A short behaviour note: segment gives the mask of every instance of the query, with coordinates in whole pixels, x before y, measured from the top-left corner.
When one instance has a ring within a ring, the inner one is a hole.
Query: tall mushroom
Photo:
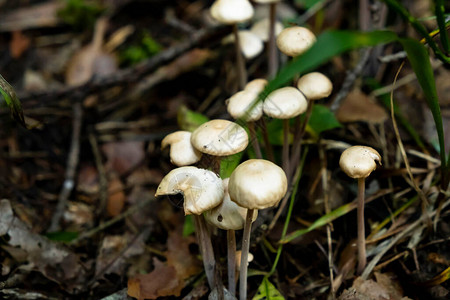
[[[365,236],[364,217],[364,204],[365,182],[365,178],[369,176],[372,171],[376,169],[377,163],[381,163],[381,156],[375,149],[365,146],[353,146],[346,149],[341,155],[339,163],[341,168],[349,177],[358,179],[357,217],[357,229],[358,233],[357,237],[358,261],[357,273],[361,274],[365,268],[366,262]]]
[[[236,281],[235,283],[236,246],[235,231],[244,228],[247,209],[239,206],[234,202],[231,201],[228,191],[229,178],[223,179],[224,194],[223,200],[219,206],[207,211],[204,215],[207,222],[223,230],[227,230],[227,250],[228,256],[227,260],[228,266],[227,273],[228,271],[228,291],[233,295],[235,295],[236,288],[235,290]],[[253,217],[253,221],[255,221],[257,217],[257,212]]]
[[[241,300],[245,300],[247,293],[247,263],[249,250],[251,226],[254,210],[267,208],[275,206],[287,192],[287,180],[286,175],[280,167],[269,161],[261,159],[252,159],[244,162],[237,167],[233,172],[230,178],[228,189],[231,200],[240,206],[248,209],[244,228],[240,269],[240,275],[239,296]]]
[[[215,261],[211,242],[202,213],[219,205],[223,199],[224,193],[223,185],[222,181],[214,172],[207,170],[194,167],[181,167],[173,170],[164,177],[158,187],[155,197],[163,195],[172,195],[181,193],[184,198],[184,210],[186,215],[193,214],[196,227],[196,233],[202,256],[205,271],[210,288],[212,289],[216,286],[215,277]]]
[[[265,114],[271,117],[279,119],[283,119],[283,128],[284,136],[283,141],[282,164],[283,170],[289,175],[289,130],[289,119],[298,116],[307,110],[307,100],[299,90],[293,87],[285,87],[276,90],[269,94],[264,101],[263,110]]]
[[[239,37],[237,23],[248,21],[253,16],[254,12],[253,8],[251,4],[248,0],[216,0],[211,7],[210,11],[213,18],[222,24],[233,25],[233,33],[235,37],[235,46],[236,56],[238,68],[239,84],[241,89],[243,89],[245,85],[247,80],[247,76],[245,67],[245,63],[241,53],[240,46],[240,39]]]

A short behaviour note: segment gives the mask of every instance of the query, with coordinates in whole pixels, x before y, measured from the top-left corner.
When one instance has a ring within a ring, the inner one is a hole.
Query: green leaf
[[[182,105],[179,109],[177,115],[177,119],[179,127],[183,130],[190,131],[194,131],[197,127],[206,122],[210,120],[205,116],[199,113],[193,111],[187,108],[186,106]]]
[[[63,231],[59,231],[61,232],[55,232],[47,233],[46,236],[49,239],[53,241],[62,242],[68,243],[76,239],[79,235],[79,233],[77,232]]]
[[[233,155],[228,156],[224,157],[221,159],[220,168],[220,177],[224,179],[230,177],[235,168],[239,165],[240,162],[244,152],[240,152]]]
[[[356,208],[356,202],[352,202],[341,206],[327,214],[321,217],[315,221],[308,227],[304,229],[297,230],[287,235],[282,239],[280,241],[281,244],[287,243],[311,231],[321,227],[325,225],[346,214]]]
[[[295,1],[297,4],[304,5],[302,6],[306,9],[309,9],[315,5],[319,3],[325,1],[323,0],[297,0]]]
[[[349,50],[369,46],[373,46],[391,42],[397,40],[397,36],[394,32],[386,31],[358,32],[350,31],[326,31],[318,37],[316,42],[307,52],[296,58],[282,69],[274,80],[270,81],[260,96],[260,99],[264,99],[269,93],[289,82],[297,75],[313,70],[333,57]]]
[[[183,226],[183,234],[182,232],[183,237],[186,237],[194,233],[195,231],[194,221],[193,220],[192,215],[187,215],[186,214],[185,219]]]
[[[0,93],[3,97],[3,98],[10,109],[11,114],[13,119],[18,122],[23,126],[26,127],[22,108],[21,104],[14,90],[10,84],[0,75]]]
[[[257,294],[251,299],[256,300],[261,300],[265,299],[269,300],[283,300],[285,299],[272,283],[269,281],[267,277],[264,277],[258,289]]]
[[[334,114],[330,109],[325,106],[321,105],[314,105],[310,119],[308,123],[309,127],[313,130],[316,135],[318,135],[324,131],[336,128],[343,127],[337,120]]]
[[[445,51],[449,54],[450,52],[450,43],[448,33],[446,28],[445,15],[445,8],[444,1],[442,0],[435,0],[435,12],[439,29],[440,31],[440,37],[442,45]]]
[[[431,66],[429,54],[425,46],[416,40],[408,38],[404,38],[399,40],[407,54],[408,59],[416,75],[418,81],[424,93],[427,104],[432,113],[438,136],[440,146],[440,150],[442,178],[442,182],[445,186],[445,190],[449,180],[448,167],[446,163],[446,156],[445,149],[443,124],[437,93],[433,70]]]

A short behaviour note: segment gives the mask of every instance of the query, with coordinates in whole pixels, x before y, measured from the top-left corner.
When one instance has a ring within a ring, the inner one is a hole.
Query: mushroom
[[[191,165],[197,163],[201,159],[202,153],[193,147],[190,140],[191,136],[191,132],[187,131],[177,131],[168,135],[162,140],[161,145],[161,149],[163,149],[170,145],[170,159],[172,163],[179,167]]]
[[[196,228],[197,239],[201,250],[205,271],[209,285],[212,289],[216,286],[215,277],[215,261],[210,237],[202,213],[219,205],[223,199],[224,193],[223,185],[222,181],[214,172],[207,170],[194,167],[181,167],[173,170],[164,177],[158,187],[155,197],[163,195],[172,195],[181,193],[184,198],[184,210],[186,215],[193,214]]]
[[[245,67],[245,63],[242,56],[240,48],[240,41],[237,24],[243,22],[250,20],[254,13],[253,8],[251,4],[248,0],[216,0],[211,7],[210,11],[213,18],[222,24],[233,25],[233,33],[235,37],[235,45],[236,57],[238,68],[239,84],[242,89],[245,85],[247,80],[247,76]]]
[[[308,29],[304,27],[296,26],[283,29],[281,33],[278,36],[276,42],[279,49],[282,52],[286,55],[292,57],[298,56],[305,52],[315,43],[316,39],[315,35]]]
[[[365,146],[353,146],[346,149],[341,155],[339,163],[341,168],[349,177],[358,179],[357,217],[357,229],[358,233],[357,237],[358,259],[358,265],[357,270],[358,274],[361,274],[365,267],[366,263],[365,235],[364,218],[364,204],[365,182],[365,178],[369,176],[373,170],[377,168],[377,163],[381,163],[381,156],[375,149]]]
[[[303,94],[297,89],[293,87],[285,87],[276,90],[269,94],[265,100],[263,106],[263,110],[265,114],[271,117],[279,119],[283,119],[283,129],[284,133],[282,157],[282,162],[283,170],[289,175],[289,119],[298,116],[307,110],[307,101]]]
[[[241,152],[248,146],[248,136],[246,131],[239,125],[231,121],[219,119],[215,119],[202,124],[192,133],[191,140],[192,145],[200,152],[213,156],[213,164],[212,168],[214,172],[219,173],[220,171],[220,157],[227,156]]]
[[[297,87],[303,94],[307,98],[308,104],[304,120],[301,123],[299,119],[296,123],[296,128],[295,130],[296,134],[294,138],[295,143],[293,147],[291,158],[291,165],[297,165],[300,159],[301,153],[301,142],[305,133],[307,122],[308,124],[313,108],[314,104],[314,100],[318,100],[327,97],[331,94],[333,87],[332,83],[328,77],[319,72],[311,72],[300,77],[297,83]],[[289,170],[292,172],[287,176],[291,179],[293,170]]]
[[[275,39],[276,35],[278,35],[277,31],[276,16],[276,4],[281,0],[254,0],[254,2],[264,4],[269,4],[269,20],[260,22],[261,25],[254,25],[256,26],[260,26],[260,28],[265,28],[266,35],[267,37],[266,42],[268,39],[268,77],[271,78],[275,77],[278,67],[278,56],[276,50],[276,44]],[[281,27],[282,30],[282,24]]]
[[[246,59],[252,59],[259,55],[263,50],[264,46],[263,45],[263,41],[257,35],[252,32],[248,30],[239,30],[238,32],[240,49],[242,53]],[[231,42],[235,42],[235,35],[230,35],[224,39],[224,43]]]
[[[239,230],[244,227],[247,209],[239,206],[234,202],[231,201],[228,191],[228,186],[229,178],[223,179],[224,193],[223,199],[220,205],[206,212],[204,216],[207,222],[219,228],[227,231],[227,246],[228,260],[227,258],[228,266],[228,291],[233,295],[235,295],[236,285],[235,279],[236,247],[235,230]],[[257,212],[253,217],[253,223],[257,217]]]
[[[269,161],[261,159],[252,159],[244,162],[237,167],[233,172],[230,177],[228,189],[231,200],[240,206],[248,209],[244,229],[242,247],[242,254],[240,268],[240,277],[239,296],[241,300],[246,299],[247,287],[247,265],[249,249],[251,225],[253,218],[254,210],[258,209],[262,209],[275,206],[287,192],[287,180],[286,175],[280,167]]]

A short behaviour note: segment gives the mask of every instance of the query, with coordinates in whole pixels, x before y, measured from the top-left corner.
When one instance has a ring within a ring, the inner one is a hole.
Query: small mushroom
[[[275,206],[283,197],[287,191],[287,180],[286,175],[282,169],[275,164],[269,161],[261,159],[252,159],[244,162],[237,167],[231,175],[228,188],[231,200],[240,206],[248,209],[244,229],[240,270],[240,277],[239,296],[241,300],[246,299],[247,291],[247,266],[250,238],[251,225],[255,209],[262,209]]]
[[[170,145],[170,158],[172,163],[179,167],[191,165],[197,163],[201,159],[202,153],[193,147],[190,140],[191,136],[191,132],[185,131],[177,131],[168,135],[162,140],[161,145],[162,150]]]
[[[300,55],[305,52],[315,43],[316,39],[315,35],[308,29],[304,27],[296,26],[285,28],[278,36],[276,42],[279,49],[282,52],[286,55],[291,57],[295,57]]]
[[[357,228],[358,234],[357,238],[358,258],[358,265],[357,269],[358,275],[362,273],[365,267],[366,263],[365,231],[364,222],[364,208],[365,178],[369,176],[377,167],[377,163],[381,163],[381,156],[375,149],[365,146],[353,146],[346,149],[341,155],[339,163],[341,168],[349,177],[358,179],[357,219]]]

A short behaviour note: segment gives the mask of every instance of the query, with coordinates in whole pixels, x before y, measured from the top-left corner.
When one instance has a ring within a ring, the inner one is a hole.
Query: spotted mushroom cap
[[[381,163],[381,157],[379,153],[374,149],[370,147],[364,146],[353,146],[346,149],[341,155],[340,159],[339,164],[341,168],[349,177],[354,178],[365,178],[369,176],[372,171],[376,169],[377,163]]]
[[[288,119],[299,115],[306,111],[308,103],[306,99],[302,93],[297,89],[293,87],[285,87],[276,90],[270,93],[264,101],[263,108],[264,113],[269,116],[274,118],[281,119]]]
[[[193,147],[190,140],[191,136],[191,132],[187,131],[177,131],[168,135],[162,140],[161,145],[162,150],[170,145],[170,158],[172,163],[179,167],[191,165],[199,161],[202,155],[202,153]]]
[[[223,180],[224,191],[224,195],[223,200],[220,205],[208,211],[204,215],[205,219],[211,224],[221,229],[226,230],[239,230],[243,228],[245,224],[247,209],[242,207],[238,206],[235,202],[231,201],[228,191],[228,187],[229,177]],[[253,214],[253,223],[257,217],[257,212]]]
[[[277,165],[269,161],[261,159],[251,159],[242,163],[235,169],[231,175],[228,188],[230,199],[235,202],[240,206],[250,209],[262,209],[274,206],[283,198],[287,190],[287,180],[285,172]]]
[[[278,47],[281,52],[288,56],[294,57],[300,55],[305,52],[315,43],[316,39],[315,35],[308,29],[304,27],[296,26],[283,29],[281,33],[278,36],[276,42]]]
[[[300,77],[297,83],[297,88],[305,95],[308,100],[316,100],[328,97],[331,94],[333,87],[332,83],[328,77],[319,72],[311,72]]]
[[[210,9],[211,14],[214,19],[223,24],[232,24],[244,22],[250,20],[253,16],[254,12],[253,7],[248,0],[216,0],[213,4]]]
[[[248,135],[244,128],[233,122],[226,120],[216,119],[207,122],[201,125],[192,133],[191,140],[192,145],[198,150],[203,153],[215,156],[228,156],[242,151],[248,146]]]
[[[184,197],[184,207],[185,215],[194,214],[198,215],[219,205],[223,199],[224,191],[223,184],[221,178],[212,171],[189,166],[174,169],[163,178],[157,189],[155,196],[168,195],[173,195],[181,193]]]

